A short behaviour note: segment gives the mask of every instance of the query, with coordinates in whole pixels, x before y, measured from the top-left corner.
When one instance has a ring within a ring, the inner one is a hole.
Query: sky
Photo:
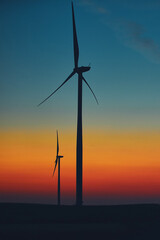
[[[91,66],[91,70],[83,74],[99,100],[99,106],[95,101],[87,86],[83,84],[83,190],[84,204],[118,204],[144,202],[151,202],[160,203],[160,78],[160,34],[159,30],[160,18],[160,0],[155,0],[100,0],[74,0],[74,4],[79,50],[79,66]],[[60,144],[60,153],[64,155],[61,166],[61,192],[63,204],[75,204],[76,158],[77,89],[77,76],[75,76],[49,100],[39,107],[36,106],[61,84],[74,69],[71,0],[50,0],[22,1],[0,0],[0,145],[0,202],[27,202],[56,203],[57,191],[57,171],[53,179],[52,174],[56,152],[56,128],[59,132]]]

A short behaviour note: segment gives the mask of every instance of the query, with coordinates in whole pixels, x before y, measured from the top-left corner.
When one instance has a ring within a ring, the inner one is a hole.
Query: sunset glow
[[[64,156],[61,160],[61,204],[75,204],[76,198],[76,149],[77,125],[79,126],[78,136],[79,141],[78,162],[81,163],[81,130],[83,128],[83,198],[81,188],[81,165],[80,163],[78,176],[79,195],[77,203],[84,204],[98,204],[153,203],[160,203],[160,60],[160,33],[159,29],[160,17],[160,5],[157,0],[143,0],[127,1],[110,0],[106,1],[90,0],[73,0],[74,7],[75,25],[73,19],[73,12],[70,0],[44,1],[0,1],[1,43],[0,66],[1,66],[0,79],[0,202],[16,202],[57,203],[57,168],[54,177],[52,176],[56,158],[57,147],[56,130],[58,130],[59,136],[60,154]],[[78,105],[78,75],[82,81],[81,73],[94,92],[90,91],[84,81],[79,96],[79,104],[82,96],[82,114],[83,123],[81,129],[81,110],[79,112],[79,125],[77,121],[77,110],[81,108],[81,104]],[[62,84],[72,71],[76,73],[64,85]],[[99,103],[95,103],[97,98]]]
[[[117,133],[108,131],[104,132],[99,132],[87,131],[84,135],[84,172],[83,177],[84,195],[84,199],[91,196],[96,198],[109,197],[115,198],[116,196],[125,198],[133,196],[137,198],[142,197],[159,197],[160,187],[160,161],[159,163],[160,150],[159,146],[160,138],[159,134],[152,132],[119,132]],[[57,189],[57,172],[53,179],[52,175],[56,151],[56,136],[53,132],[47,131],[11,131],[6,133],[1,131],[0,152],[3,160],[0,171],[0,192],[7,196],[7,194],[15,193],[19,195],[28,193],[29,194],[49,195],[56,199]],[[66,202],[64,198],[70,195],[72,202],[75,196],[75,183],[76,171],[75,148],[75,134],[71,131],[65,131],[60,137],[60,152],[65,156],[61,164],[61,179],[62,201]]]

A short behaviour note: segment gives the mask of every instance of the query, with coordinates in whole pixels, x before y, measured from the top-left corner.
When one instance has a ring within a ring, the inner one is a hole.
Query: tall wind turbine
[[[57,166],[58,163],[58,205],[60,205],[60,159],[64,157],[60,155],[59,154],[59,147],[58,134],[58,130],[57,133],[57,154],[55,162],[55,168],[54,166],[53,177]]]
[[[38,105],[39,106],[45,102],[48,99],[70,79],[73,75],[77,73],[78,75],[78,107],[77,126],[77,143],[76,162],[76,205],[82,206],[82,203],[82,155],[83,148],[82,143],[82,82],[85,82],[88,87],[92,93],[98,105],[98,101],[93,91],[88,83],[82,74],[85,72],[89,71],[91,67],[89,66],[85,67],[85,66],[78,67],[79,51],[76,29],[74,13],[73,2],[72,3],[72,10],[73,30],[73,37],[74,57],[74,68],[72,72],[62,84],[53,92]]]

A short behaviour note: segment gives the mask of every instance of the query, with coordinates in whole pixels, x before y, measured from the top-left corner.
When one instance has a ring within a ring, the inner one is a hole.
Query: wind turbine
[[[78,43],[76,29],[74,12],[73,3],[72,1],[72,11],[73,31],[73,37],[74,57],[74,68],[72,72],[62,84],[53,92],[38,105],[39,106],[42,104],[54,94],[58,91],[57,90],[61,88],[73,75],[77,73],[78,75],[78,107],[77,126],[77,142],[76,161],[76,205],[82,206],[82,157],[83,159],[82,153],[83,149],[82,140],[82,82],[85,82],[88,87],[92,93],[98,105],[98,101],[93,91],[88,83],[82,74],[85,72],[89,71],[91,67],[89,66],[85,67],[85,66],[78,67],[79,52],[79,48]]]
[[[53,177],[58,163],[58,205],[60,205],[60,159],[64,157],[60,155],[58,155],[59,153],[59,147],[58,134],[58,130],[57,133],[57,154],[55,162],[55,168],[54,166]]]

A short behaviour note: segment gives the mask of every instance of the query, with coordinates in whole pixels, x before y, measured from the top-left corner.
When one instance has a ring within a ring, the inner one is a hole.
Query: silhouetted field
[[[121,239],[134,240],[141,240],[145,239],[156,240],[160,240],[160,205],[153,204],[107,206],[84,206],[80,207],[72,206],[62,206],[34,204],[24,204],[0,203],[0,240],[7,239],[57,239],[97,239],[117,240]]]

